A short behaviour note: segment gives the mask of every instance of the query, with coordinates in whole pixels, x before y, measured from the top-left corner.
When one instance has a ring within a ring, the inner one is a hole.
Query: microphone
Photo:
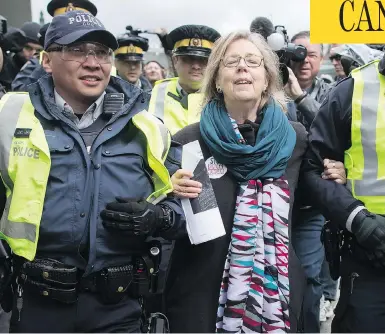
[[[269,19],[265,17],[256,17],[252,22],[250,26],[250,31],[253,32],[261,34],[264,38],[266,41],[269,36],[275,32],[274,26],[270,19]]]
[[[273,51],[278,51],[282,49],[285,45],[285,38],[281,33],[275,32],[268,36],[267,39],[268,45],[270,46]]]

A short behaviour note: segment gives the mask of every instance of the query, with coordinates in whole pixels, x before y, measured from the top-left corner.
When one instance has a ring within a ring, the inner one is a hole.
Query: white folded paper
[[[223,223],[209,176],[206,167],[200,145],[198,141],[194,141],[183,146],[182,163],[182,168],[190,171],[194,174],[192,179],[202,183],[202,191],[196,199],[182,199],[182,206],[186,217],[187,225],[187,229],[191,243],[196,245],[202,243],[212,240],[225,235],[225,231]]]

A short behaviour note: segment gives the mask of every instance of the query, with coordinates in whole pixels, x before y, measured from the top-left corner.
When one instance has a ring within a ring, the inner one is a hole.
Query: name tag
[[[24,128],[16,128],[14,135],[15,138],[29,138],[31,133],[32,129]]]

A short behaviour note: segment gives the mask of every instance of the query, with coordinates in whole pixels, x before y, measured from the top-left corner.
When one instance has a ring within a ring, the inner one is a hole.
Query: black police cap
[[[148,39],[137,35],[125,34],[125,35],[118,37],[118,41],[119,47],[115,52],[115,56],[120,59],[131,60],[135,61],[142,60],[145,52],[148,51],[149,46]]]
[[[209,57],[214,43],[221,35],[214,29],[207,26],[201,25],[185,25],[175,29],[168,34],[167,39],[167,43],[172,50],[174,55],[187,55],[203,57]]]
[[[91,1],[87,0],[51,0],[47,6],[47,10],[48,12],[52,17],[63,14],[68,11],[73,10],[78,10],[90,12],[93,16],[96,16],[97,12],[97,8],[96,7]]]

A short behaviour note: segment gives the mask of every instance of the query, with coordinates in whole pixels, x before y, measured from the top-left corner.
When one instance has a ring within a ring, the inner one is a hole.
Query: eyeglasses
[[[339,61],[341,60],[341,55],[333,55],[329,57],[330,61],[336,60]]]
[[[252,55],[246,55],[245,57],[237,56],[230,56],[222,60],[225,67],[232,68],[237,67],[242,59],[244,60],[246,65],[251,68],[253,68],[260,67],[262,63],[263,59],[263,57],[262,57],[250,54]]]
[[[105,46],[98,43],[83,43],[76,45],[62,46],[54,47],[47,50],[47,52],[61,52],[61,58],[65,61],[75,61],[83,64],[91,53],[94,57],[99,64],[112,64],[114,57],[113,51],[109,48]]]

